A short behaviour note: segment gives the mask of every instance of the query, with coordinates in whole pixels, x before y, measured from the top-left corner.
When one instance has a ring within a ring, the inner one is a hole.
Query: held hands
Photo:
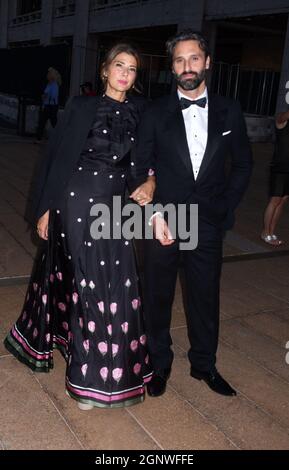
[[[49,215],[49,209],[44,215],[39,218],[37,225],[37,233],[40,238],[44,240],[48,240],[48,233]]]
[[[131,200],[132,199],[141,206],[143,206],[151,202],[152,201],[156,185],[154,176],[148,176],[147,181],[137,188],[130,196]]]
[[[147,181],[137,188],[130,196],[130,198],[137,202],[140,206],[144,206],[152,201],[156,185],[155,178],[154,176],[148,176]],[[155,238],[164,246],[168,246],[174,243],[174,240],[166,222],[161,216],[155,215],[152,220],[153,227],[154,233]]]
[[[159,241],[160,242],[162,246],[167,246],[172,245],[175,241],[173,238],[169,228],[166,221],[161,216],[157,215],[155,215],[152,220],[155,239]]]

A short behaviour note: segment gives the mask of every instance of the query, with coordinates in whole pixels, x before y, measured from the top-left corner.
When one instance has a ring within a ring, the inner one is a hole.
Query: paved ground
[[[238,220],[234,231],[229,233],[224,248],[224,261],[222,285],[220,343],[218,358],[218,368],[239,392],[237,398],[224,398],[213,393],[202,383],[190,378],[186,353],[188,346],[180,289],[176,293],[172,326],[175,356],[172,375],[165,395],[159,398],[147,398],[144,404],[125,409],[104,410],[96,409],[91,412],[82,412],[77,409],[75,402],[64,394],[64,363],[58,352],[55,353],[55,369],[49,374],[35,374],[14,359],[3,347],[2,341],[10,327],[19,314],[32,264],[35,248],[23,217],[32,171],[38,158],[39,146],[33,145],[32,140],[19,138],[6,129],[0,129],[0,365],[1,369],[0,422],[0,449],[140,449],[289,449],[289,366],[285,362],[286,344],[289,339],[289,282],[288,261],[289,233],[288,208],[284,214],[279,232],[288,242],[281,250],[270,250],[259,238],[267,188],[267,171],[272,149],[269,144],[254,146],[255,162],[254,175],[248,192],[238,212]]]

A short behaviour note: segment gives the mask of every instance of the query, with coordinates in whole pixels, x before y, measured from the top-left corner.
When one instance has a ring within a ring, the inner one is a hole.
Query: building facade
[[[156,95],[169,83],[166,74],[164,45],[166,38],[176,31],[189,27],[205,33],[209,40],[213,58],[216,64],[212,83],[216,91],[242,98],[243,106],[248,113],[267,116],[285,107],[286,84],[289,85],[289,0],[253,0],[242,2],[229,0],[0,0],[0,50],[27,46],[45,46],[67,44],[71,47],[71,62],[69,95],[79,94],[79,85],[86,80],[96,83],[96,75],[103,52],[111,43],[124,38],[131,39],[140,45],[146,64],[144,70],[147,94]]]

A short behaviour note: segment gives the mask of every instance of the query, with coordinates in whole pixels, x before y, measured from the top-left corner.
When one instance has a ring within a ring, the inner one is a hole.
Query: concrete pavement
[[[0,131],[0,371],[0,449],[121,449],[149,450],[174,449],[181,450],[194,449],[289,449],[289,366],[285,360],[289,338],[289,277],[288,260],[289,236],[288,207],[282,218],[279,233],[288,243],[280,249],[272,249],[260,240],[262,213],[266,201],[268,164],[273,150],[270,144],[254,144],[255,165],[254,173],[249,190],[238,211],[236,227],[227,237],[224,247],[224,261],[222,283],[220,343],[218,355],[218,369],[238,391],[238,397],[227,398],[213,394],[204,383],[192,379],[189,375],[189,365],[186,355],[188,344],[180,288],[176,292],[172,325],[175,359],[166,394],[159,398],[147,398],[143,404],[125,409],[102,410],[97,408],[90,412],[79,412],[75,402],[65,395],[64,386],[65,363],[59,353],[55,351],[55,369],[49,374],[35,374],[14,359],[3,347],[3,339],[20,312],[36,248],[23,217],[32,172],[39,155],[39,146],[34,145],[31,139],[23,139],[6,130]]]

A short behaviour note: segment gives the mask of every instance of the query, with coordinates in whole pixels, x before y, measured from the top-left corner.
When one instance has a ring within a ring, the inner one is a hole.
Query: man
[[[223,395],[231,396],[237,394],[218,372],[215,365],[218,340],[219,316],[219,296],[222,259],[222,240],[224,231],[233,226],[233,213],[247,188],[252,167],[252,158],[244,121],[239,104],[230,99],[208,94],[205,77],[206,71],[211,64],[206,41],[201,35],[187,29],[167,42],[167,47],[178,89],[170,95],[156,100],[144,114],[140,125],[137,149],[137,171],[139,176],[149,168],[155,170],[156,182],[155,202],[166,204],[186,204],[189,211],[190,204],[198,204],[198,245],[196,249],[180,252],[178,239],[172,241],[166,221],[156,214],[153,219],[155,239],[145,241],[145,315],[150,353],[154,374],[148,386],[148,395],[158,396],[164,393],[173,361],[173,353],[171,349],[170,323],[179,259],[182,253],[187,292],[186,307],[188,335],[190,342],[189,358],[191,365],[191,376],[199,380],[204,380],[211,389]],[[228,159],[231,167],[228,176],[225,169]],[[160,226],[164,232],[160,236]]]
[[[93,85],[92,83],[88,81],[80,85],[80,94],[86,96],[97,96],[96,92],[93,89]]]

